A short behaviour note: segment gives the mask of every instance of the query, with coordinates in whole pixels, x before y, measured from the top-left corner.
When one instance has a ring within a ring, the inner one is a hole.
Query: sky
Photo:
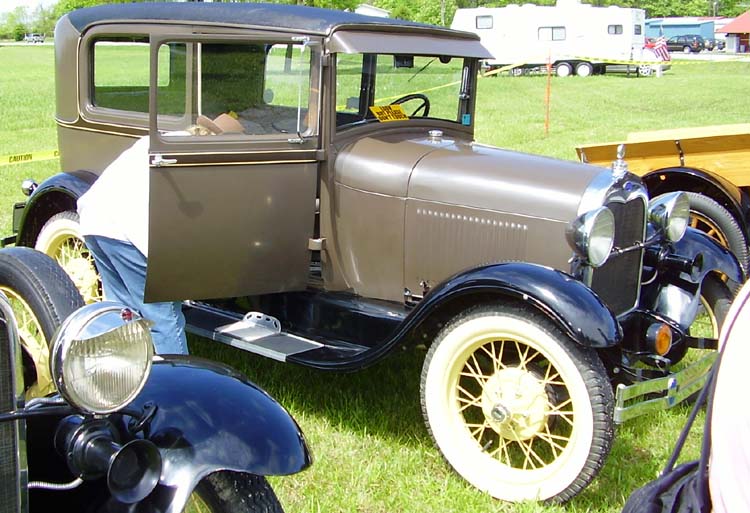
[[[0,0],[0,14],[14,10],[16,7],[23,6],[27,7],[28,11],[32,14],[38,5],[43,5],[47,7],[55,3],[58,0]]]

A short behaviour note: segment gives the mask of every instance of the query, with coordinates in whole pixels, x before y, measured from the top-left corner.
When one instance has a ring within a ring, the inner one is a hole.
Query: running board
[[[285,362],[289,356],[325,347],[322,343],[307,339],[291,334],[282,332],[280,322],[273,317],[257,312],[251,312],[241,317],[205,304],[191,301],[185,301],[183,308],[187,323],[186,330],[191,333],[278,361]]]

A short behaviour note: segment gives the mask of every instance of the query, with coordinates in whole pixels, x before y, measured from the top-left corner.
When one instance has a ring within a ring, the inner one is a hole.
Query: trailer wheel
[[[571,75],[573,71],[572,67],[569,63],[565,62],[560,62],[555,68],[555,72],[558,77],[567,77]]]
[[[575,71],[577,76],[586,77],[592,75],[593,71],[593,65],[588,62],[581,62],[576,65]]]
[[[638,75],[641,76],[651,76],[653,70],[651,65],[649,65],[643,64],[645,65],[640,65],[637,70]]]

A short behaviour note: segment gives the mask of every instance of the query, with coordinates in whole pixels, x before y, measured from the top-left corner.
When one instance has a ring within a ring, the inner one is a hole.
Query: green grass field
[[[582,494],[564,507],[533,504],[512,505],[495,501],[464,483],[443,461],[424,428],[419,407],[418,381],[424,350],[411,348],[402,350],[370,369],[352,374],[327,374],[272,362],[214,342],[191,339],[191,352],[222,361],[242,370],[289,409],[305,431],[316,460],[308,472],[271,480],[286,510],[290,512],[510,512],[618,512],[630,490],[654,477],[663,464],[686,416],[686,407],[638,419],[619,428],[611,455],[599,477]],[[576,144],[623,139],[629,131],[746,122],[750,104],[747,88],[750,63],[677,63],[663,78],[637,78],[620,75],[552,80],[549,135],[544,135],[546,77],[482,78],[479,89],[476,118],[478,141],[527,152],[574,160]],[[55,150],[53,48],[48,46],[0,47],[0,155]],[[27,176],[40,180],[58,171],[57,160],[0,166],[0,231],[9,234],[12,203],[23,199],[19,186]],[[695,432],[689,439],[688,456],[696,457],[700,434]]]

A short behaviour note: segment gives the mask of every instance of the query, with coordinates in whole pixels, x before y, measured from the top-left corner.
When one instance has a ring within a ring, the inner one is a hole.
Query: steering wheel
[[[402,104],[408,102],[412,100],[421,100],[422,103],[410,114],[410,117],[414,117],[421,111],[423,111],[421,115],[423,117],[427,117],[429,114],[430,106],[430,102],[427,96],[418,92],[413,94],[409,94],[401,97],[390,103],[393,104]]]

